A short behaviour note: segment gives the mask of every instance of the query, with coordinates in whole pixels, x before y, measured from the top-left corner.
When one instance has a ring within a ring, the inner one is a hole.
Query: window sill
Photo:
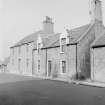
[[[67,76],[67,72],[65,73],[61,72],[61,75],[66,76]]]
[[[60,54],[64,54],[64,52],[60,52]]]

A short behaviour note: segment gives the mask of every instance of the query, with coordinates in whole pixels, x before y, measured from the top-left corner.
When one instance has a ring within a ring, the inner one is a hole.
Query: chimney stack
[[[52,22],[52,18],[51,18],[47,16],[46,17],[46,18],[43,22],[43,29],[47,34],[51,34],[54,33],[54,23]]]
[[[102,14],[102,5],[100,0],[90,0],[90,9],[89,13],[90,11],[91,23],[95,23],[97,21],[101,22],[102,23],[103,23]]]

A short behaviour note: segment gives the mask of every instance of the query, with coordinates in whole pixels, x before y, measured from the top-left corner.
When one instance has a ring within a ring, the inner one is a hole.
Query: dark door
[[[62,61],[62,73],[66,73],[66,61]]]
[[[51,73],[52,63],[49,59],[48,64],[48,76],[51,76]]]

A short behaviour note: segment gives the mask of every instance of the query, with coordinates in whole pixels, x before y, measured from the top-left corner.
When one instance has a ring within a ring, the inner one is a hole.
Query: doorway
[[[48,77],[52,76],[51,75],[52,65],[52,61],[50,59],[48,62]]]

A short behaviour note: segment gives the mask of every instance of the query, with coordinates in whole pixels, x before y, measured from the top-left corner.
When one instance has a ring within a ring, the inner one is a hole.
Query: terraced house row
[[[51,18],[47,16],[46,17],[42,24],[43,25],[43,29],[30,35],[26,37],[10,48],[11,54],[10,52],[10,57],[9,72],[24,75],[30,75],[42,77],[57,78],[61,78],[68,79],[66,78],[73,79],[88,79],[102,82],[104,81],[105,83],[105,63],[104,65],[105,59],[105,55],[104,50],[105,52],[105,47],[100,49],[98,49],[99,47],[94,46],[98,44],[100,45],[101,39],[102,39],[104,46],[105,44],[105,28],[103,24],[102,13],[101,1],[99,0],[91,0],[90,4],[90,8],[89,12],[91,20],[89,23],[83,26],[74,29],[70,29],[70,30],[66,29],[65,32],[57,33],[54,32],[54,24]],[[102,60],[100,63],[100,60],[103,59],[103,63]]]

